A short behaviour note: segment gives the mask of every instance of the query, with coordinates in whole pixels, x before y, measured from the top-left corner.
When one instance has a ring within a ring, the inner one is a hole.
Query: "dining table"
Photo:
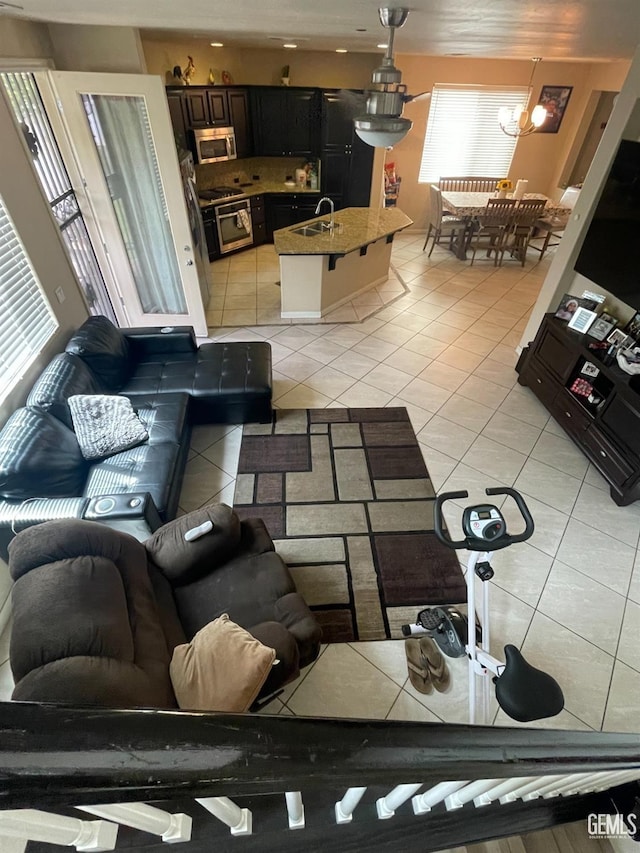
[[[488,199],[497,197],[497,192],[464,192],[442,191],[441,195],[443,208],[468,223],[465,233],[453,243],[452,250],[460,260],[466,260],[466,254],[472,223],[475,218],[484,215]],[[560,204],[539,193],[526,193],[521,198],[526,199],[537,199],[546,201],[543,216],[562,216],[571,214],[571,208]],[[512,198],[513,194],[508,193],[506,198]]]

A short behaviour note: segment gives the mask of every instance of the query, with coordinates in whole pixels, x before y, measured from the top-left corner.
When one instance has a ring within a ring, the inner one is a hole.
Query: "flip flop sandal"
[[[405,640],[405,649],[407,660],[408,672],[409,680],[418,692],[425,694],[431,693],[433,689],[429,667],[427,661],[422,653],[419,639],[412,638]]]
[[[437,691],[443,693],[448,691],[451,683],[450,678],[450,673],[443,656],[435,641],[429,637],[422,637],[418,640],[422,663],[428,670],[431,682]]]

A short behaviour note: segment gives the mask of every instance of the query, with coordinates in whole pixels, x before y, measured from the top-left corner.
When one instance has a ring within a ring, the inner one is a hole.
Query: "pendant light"
[[[366,113],[355,117],[354,124],[357,135],[367,144],[376,147],[390,148],[403,139],[412,127],[412,121],[402,117],[403,105],[419,96],[406,95],[406,86],[401,83],[401,72],[394,66],[393,53],[394,30],[403,26],[410,11],[405,8],[378,8],[381,25],[390,30],[388,42],[382,64],[373,72],[372,83],[379,88],[367,92]],[[424,95],[431,93],[420,93]]]
[[[547,117],[547,112],[544,106],[537,104],[530,113],[528,108],[532,97],[532,82],[537,65],[543,57],[532,57],[533,66],[528,85],[528,92],[526,105],[519,104],[513,110],[505,106],[501,107],[498,114],[498,120],[501,130],[507,135],[513,137],[527,136],[534,132],[543,124]]]

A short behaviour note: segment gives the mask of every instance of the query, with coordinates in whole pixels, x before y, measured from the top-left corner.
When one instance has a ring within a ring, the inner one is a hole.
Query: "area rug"
[[[277,410],[272,424],[248,424],[244,426],[233,506],[241,517],[262,517],[281,555],[290,568],[298,588],[321,623],[325,643],[401,638],[401,624],[414,622],[418,611],[425,606],[466,602],[465,582],[455,552],[442,545],[433,534],[434,490],[406,408]]]

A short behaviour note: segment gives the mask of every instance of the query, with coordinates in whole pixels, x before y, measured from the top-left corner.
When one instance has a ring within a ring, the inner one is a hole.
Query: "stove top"
[[[198,193],[199,197],[206,200],[220,199],[244,194],[242,189],[231,187],[222,186],[220,187],[215,187],[211,189],[201,190]]]

